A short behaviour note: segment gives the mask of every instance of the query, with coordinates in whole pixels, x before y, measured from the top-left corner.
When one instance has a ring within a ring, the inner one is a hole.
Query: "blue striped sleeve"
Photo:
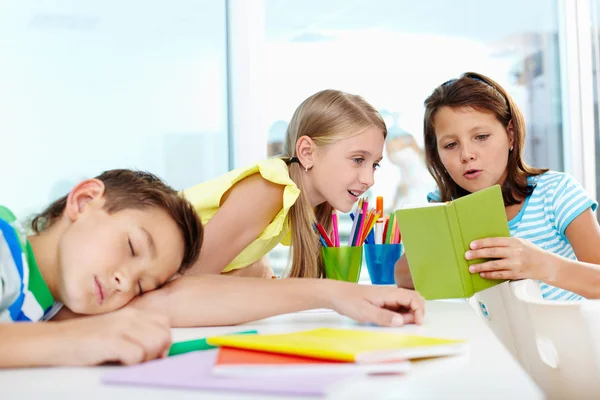
[[[428,203],[436,202],[440,202],[441,200],[441,194],[438,188],[435,189],[435,190],[429,193],[428,192],[427,199]]]
[[[555,217],[555,223],[561,235],[564,236],[565,231],[571,222],[582,213],[589,208],[594,212],[597,208],[598,203],[592,199],[578,182],[570,174],[563,174],[563,178],[558,183],[555,189],[552,201]]]

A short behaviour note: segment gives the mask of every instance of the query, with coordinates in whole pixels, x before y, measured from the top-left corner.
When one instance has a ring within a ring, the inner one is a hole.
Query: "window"
[[[387,213],[403,204],[424,202],[434,183],[425,168],[422,149],[423,101],[437,85],[466,71],[476,71],[492,77],[509,91],[524,113],[528,129],[526,156],[531,165],[564,170],[557,3],[540,0],[530,1],[482,2],[471,0],[417,2],[392,0],[353,1],[337,0],[265,0],[266,18],[265,67],[267,71],[265,83],[266,113],[269,129],[268,151],[271,156],[279,152],[284,138],[285,128],[295,109],[305,98],[322,89],[333,88],[361,95],[379,110],[387,122],[389,133],[381,169],[376,172],[376,183],[369,193],[372,202],[377,195],[385,196]],[[279,249],[272,256],[273,269],[280,270],[283,251]],[[350,225],[346,216],[341,227]]]
[[[84,178],[92,177],[106,169],[123,167],[145,169],[157,174],[179,190],[226,172],[228,167],[226,64],[226,17],[224,0],[186,0],[150,2],[140,1],[105,1],[83,2],[62,0],[54,2],[13,1],[4,6],[0,18],[0,85],[1,133],[0,179],[4,188],[1,201],[21,217],[40,211],[49,202],[67,193],[75,183]]]

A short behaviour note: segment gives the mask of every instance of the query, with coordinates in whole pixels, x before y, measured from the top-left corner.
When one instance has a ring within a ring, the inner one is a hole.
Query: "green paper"
[[[169,356],[173,356],[182,354],[194,351],[199,351],[213,349],[217,347],[207,344],[207,338],[201,338],[203,339],[198,339],[173,343],[169,351]],[[237,334],[257,334],[257,330],[248,330],[250,331],[237,332],[231,333],[232,335]]]
[[[322,254],[324,263],[326,278],[356,283],[359,279],[362,265],[362,246],[345,247],[322,247]]]
[[[504,282],[500,280],[483,279],[478,273],[473,274],[468,271],[469,265],[483,263],[485,259],[465,260],[465,253],[469,250],[471,241],[491,237],[509,237],[510,235],[500,186],[496,185],[446,203],[424,207],[400,209],[396,211],[397,220],[402,236],[404,248],[415,288],[426,300],[458,298],[468,298],[481,291]]]

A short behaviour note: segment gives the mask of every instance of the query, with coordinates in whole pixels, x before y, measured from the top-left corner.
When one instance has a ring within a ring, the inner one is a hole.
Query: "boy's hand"
[[[471,265],[468,270],[472,273],[479,273],[483,278],[492,279],[505,279],[512,280],[529,278],[530,279],[545,280],[553,265],[551,253],[545,251],[527,240],[513,237],[498,237],[478,240],[471,242],[471,249],[465,253],[465,259],[470,260],[480,258],[488,258],[493,259],[483,263]]]
[[[352,284],[339,282],[335,282],[330,291],[332,308],[339,313],[361,322],[374,323],[381,326],[401,326],[408,323],[422,324],[425,304],[423,297],[415,291],[400,288]]]
[[[171,344],[170,328],[166,317],[130,308],[126,308],[105,315],[93,316],[56,323],[61,326],[60,333],[66,344],[63,356],[57,363],[64,365],[95,365],[107,362],[119,362],[125,364],[134,364],[160,357],[166,356]]]

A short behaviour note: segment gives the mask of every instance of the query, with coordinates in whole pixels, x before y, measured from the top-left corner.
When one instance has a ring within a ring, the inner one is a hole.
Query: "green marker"
[[[202,339],[198,339],[173,343],[169,351],[169,356],[173,356],[195,351],[209,350],[210,349],[216,348],[216,346],[209,345],[207,342],[207,337]],[[230,333],[233,334],[257,334],[257,330],[252,330],[248,331]]]

